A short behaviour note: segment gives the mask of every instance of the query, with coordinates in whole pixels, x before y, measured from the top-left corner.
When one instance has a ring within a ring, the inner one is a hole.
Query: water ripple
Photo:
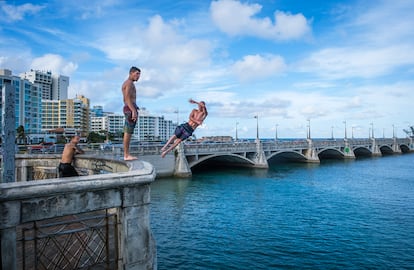
[[[151,224],[157,243],[158,269],[352,269],[414,269],[414,165],[414,154],[349,162],[329,162],[316,166],[282,164],[274,164],[266,171],[235,169],[194,174],[192,179],[169,179],[157,180],[152,187]]]

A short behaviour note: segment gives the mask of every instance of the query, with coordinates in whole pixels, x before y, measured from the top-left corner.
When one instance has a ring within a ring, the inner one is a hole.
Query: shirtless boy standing
[[[123,99],[124,103],[123,112],[125,116],[124,131],[123,143],[124,151],[124,160],[128,161],[137,159],[137,157],[130,155],[129,149],[130,145],[131,137],[135,129],[138,118],[138,107],[136,103],[136,89],[134,84],[140,77],[141,70],[134,66],[130,68],[128,79],[123,83],[122,87]]]
[[[174,149],[178,144],[185,140],[192,135],[195,129],[203,123],[208,114],[205,103],[204,101],[197,102],[190,98],[189,102],[198,105],[198,109],[193,109],[190,114],[188,122],[182,124],[178,126],[175,130],[174,134],[161,149],[161,157],[165,157],[167,153]],[[171,145],[169,144],[174,143]]]

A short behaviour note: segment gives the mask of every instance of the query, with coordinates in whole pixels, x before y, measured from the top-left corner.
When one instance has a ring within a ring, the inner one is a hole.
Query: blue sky
[[[256,120],[253,116],[258,115],[259,133],[261,138],[273,138],[277,130],[279,138],[304,138],[310,122],[312,137],[343,137],[346,123],[348,136],[367,137],[372,126],[376,137],[392,137],[393,127],[398,137],[405,137],[403,129],[413,124],[414,78],[414,2],[409,0],[349,1],[322,0],[318,1],[289,0],[241,1],[230,0],[204,1],[191,0],[157,1],[92,0],[7,1],[0,1],[0,68],[11,69],[16,75],[31,69],[47,70],[70,77],[69,99],[80,93],[89,98],[92,105],[102,105],[105,111],[120,112],[122,107],[121,84],[126,79],[130,65],[141,67],[141,79],[136,83],[139,107],[145,107],[152,115],[162,115],[167,119],[185,121],[193,106],[187,102],[189,98],[205,101],[209,112],[204,124],[195,131],[196,137],[222,135],[235,136],[236,126],[239,137],[252,138],[256,137]]]

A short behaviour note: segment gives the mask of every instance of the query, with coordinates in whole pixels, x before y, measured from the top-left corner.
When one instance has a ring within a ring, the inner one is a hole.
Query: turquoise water
[[[414,269],[414,153],[350,161],[337,161],[323,162],[319,165],[297,164],[271,164],[269,170],[242,169],[238,168],[197,171],[191,179],[159,179],[152,185],[151,224],[157,243],[158,269],[370,269]]]

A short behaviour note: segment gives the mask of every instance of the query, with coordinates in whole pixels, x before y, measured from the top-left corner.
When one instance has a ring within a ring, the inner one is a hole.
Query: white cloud
[[[74,73],[78,67],[77,64],[69,61],[67,61],[62,57],[60,55],[52,54],[45,54],[44,56],[36,58],[34,58],[30,66],[31,69],[38,70],[51,71],[53,75],[54,74],[58,74],[68,76],[72,75],[73,71]]]
[[[17,6],[5,4],[0,3],[1,7],[2,10],[7,17],[8,18],[12,21],[16,21],[23,20],[26,14],[34,14],[42,10],[46,6],[42,5],[34,5],[30,3],[28,3],[21,5]]]
[[[247,81],[253,79],[259,79],[273,75],[276,75],[282,73],[286,70],[286,65],[283,58],[277,55],[267,55],[266,57],[259,55],[248,55],[243,57],[243,59],[235,63],[232,68],[233,72],[238,76],[241,81]]]
[[[380,48],[348,47],[326,48],[320,50],[313,53],[297,65],[299,71],[315,73],[319,76],[332,79],[353,78],[372,78],[388,74],[398,68],[408,64],[414,64],[414,45],[391,45],[389,46]]]
[[[299,39],[308,35],[311,31],[310,24],[302,14],[292,14],[279,11],[275,11],[273,21],[272,18],[267,17],[263,18],[255,18],[255,15],[261,11],[262,6],[258,4],[243,4],[238,1],[232,0],[220,0],[211,2],[210,8],[211,16],[213,21],[221,31],[233,36],[242,35],[246,35],[264,38],[274,40],[280,40]]]
[[[152,67],[157,66],[163,68],[173,68],[190,69],[207,61],[211,50],[211,46],[208,40],[192,39],[179,35],[174,27],[174,21],[171,24],[164,22],[161,16],[157,15],[149,18],[149,24],[147,28],[139,27],[134,27],[129,31],[120,32],[119,27],[107,29],[94,45],[105,53],[111,59],[118,61],[133,61],[138,62],[148,67]]]

